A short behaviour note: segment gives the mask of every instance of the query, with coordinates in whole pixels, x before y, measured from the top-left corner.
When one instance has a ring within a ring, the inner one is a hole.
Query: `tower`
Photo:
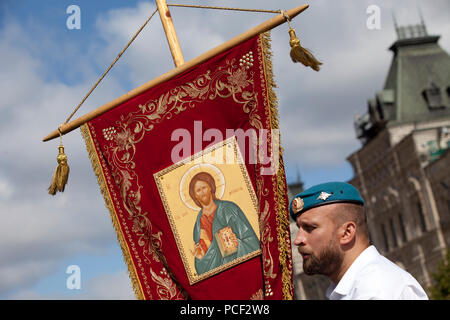
[[[382,90],[375,93],[375,97],[368,100],[366,115],[356,117],[354,122],[357,138],[362,142],[362,147],[347,158],[354,170],[354,178],[349,182],[359,188],[366,203],[366,212],[371,240],[382,253],[414,275],[425,289],[431,285],[431,275],[450,243],[450,194],[447,189],[450,184],[450,79],[450,55],[438,45],[439,35],[429,35],[421,14],[420,23],[415,25],[399,26],[393,17],[397,39],[389,48],[394,55]]]

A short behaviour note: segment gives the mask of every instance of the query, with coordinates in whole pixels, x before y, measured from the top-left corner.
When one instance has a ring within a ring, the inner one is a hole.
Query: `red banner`
[[[82,128],[88,151],[116,231],[137,297],[143,299],[292,299],[292,265],[285,175],[279,142],[276,97],[274,93],[270,57],[269,35],[259,35],[131,99],[87,123]]]

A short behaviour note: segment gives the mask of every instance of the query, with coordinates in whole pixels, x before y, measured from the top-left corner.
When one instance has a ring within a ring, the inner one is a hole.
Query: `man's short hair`
[[[351,221],[355,222],[357,228],[357,232],[362,232],[369,238],[367,223],[364,206],[359,204],[349,203],[340,203],[333,215],[333,220],[337,226],[339,226],[346,222]]]

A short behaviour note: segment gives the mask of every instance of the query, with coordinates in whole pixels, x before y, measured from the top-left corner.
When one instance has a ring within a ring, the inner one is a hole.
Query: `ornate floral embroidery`
[[[251,51],[246,54],[239,60],[239,65],[242,67],[246,67],[244,68],[248,69],[252,67],[253,67],[253,63],[254,61],[253,56],[253,52]]]
[[[148,213],[143,211],[140,205],[142,186],[139,182],[139,178],[134,171],[135,165],[134,159],[136,151],[136,146],[144,137],[146,132],[151,131],[155,126],[189,108],[194,108],[196,104],[208,100],[232,98],[234,102],[242,106],[244,112],[249,114],[250,124],[258,129],[262,127],[260,116],[256,113],[258,103],[253,78],[254,74],[245,67],[249,65],[239,66],[233,59],[213,72],[208,71],[199,76],[195,80],[176,87],[163,94],[158,98],[139,105],[137,111],[121,116],[116,126],[104,129],[103,133],[106,140],[111,142],[104,149],[104,153],[112,169],[111,171],[114,181],[119,188],[121,197],[129,219],[133,221],[132,231],[138,238],[138,245],[143,247],[144,262],[150,264],[150,259],[167,265],[161,251],[162,244],[161,231],[155,231],[148,217]],[[152,274],[152,278],[161,280],[163,276],[156,276]],[[169,277],[163,281],[172,281]]]
[[[152,279],[157,285],[157,290],[160,300],[182,300],[183,298],[178,292],[177,287],[168,275],[165,269],[160,272],[161,276],[154,272],[154,270],[150,267],[150,271]]]
[[[264,290],[260,289],[250,297],[250,300],[264,300],[264,296],[263,291]]]
[[[114,136],[116,133],[116,131],[114,127],[108,127],[110,128],[105,128],[102,130],[104,137],[107,141],[113,140]]]
[[[269,212],[269,204],[267,200],[264,203],[264,208],[262,212],[261,211],[260,222],[261,242],[263,253],[263,270],[266,278],[276,279],[276,274],[273,273],[273,258],[271,254],[269,246],[273,239],[271,235],[271,230],[269,222],[268,224]]]
[[[101,149],[97,142],[97,150],[103,154],[102,162],[111,174],[107,174],[108,185],[116,184],[119,194],[114,190],[108,195],[116,204],[120,199],[124,209],[119,208],[120,224],[123,234],[122,242],[130,246],[128,255],[135,259],[133,267],[137,269],[140,279],[135,276],[133,284],[142,296],[146,290],[146,298],[177,299],[187,297],[168,266],[163,254],[162,232],[150,222],[149,213],[141,208],[141,193],[143,189],[135,172],[135,159],[136,147],[146,134],[151,131],[158,125],[190,108],[194,108],[202,102],[219,98],[235,102],[234,107],[241,108],[248,116],[250,125],[257,129],[263,129],[258,102],[263,110],[264,128],[278,128],[276,102],[276,97],[271,87],[275,85],[272,78],[272,67],[270,63],[270,52],[266,50],[268,45],[268,38],[263,36],[258,39],[258,46],[255,56],[258,61],[259,69],[253,68],[253,55],[251,51],[241,57],[239,61],[234,60],[227,61],[215,70],[209,70],[192,81],[182,84],[163,93],[157,98],[136,106],[134,111],[119,118],[113,126],[103,129],[97,137],[103,136],[106,141]],[[289,236],[284,221],[279,216],[284,214],[283,199],[279,194],[285,192],[284,185],[276,187],[284,173],[281,169],[278,175],[262,178],[257,170],[255,176],[260,207],[261,245],[263,253],[264,290],[257,291],[251,298],[261,298],[278,295],[279,284],[277,271],[283,275],[283,298],[288,299],[291,295],[292,288],[288,281],[292,273],[292,266],[285,267],[286,252],[289,252]],[[256,93],[254,78],[263,84]],[[268,203],[272,191],[276,202]],[[131,239],[132,235],[138,238],[137,244]],[[128,217],[130,226],[125,223]],[[278,231],[284,231],[276,237]],[[277,248],[280,255],[275,255]],[[263,186],[265,180],[267,187]]]
[[[151,131],[155,125],[180,113],[188,108],[194,108],[197,103],[203,102],[208,99],[213,100],[217,98],[232,98],[237,104],[241,105],[244,111],[249,114],[250,124],[257,129],[263,128],[260,117],[256,112],[257,106],[257,93],[254,87],[253,74],[244,67],[237,65],[234,59],[231,62],[227,61],[225,66],[220,67],[213,73],[208,71],[198,77],[193,81],[179,86],[161,95],[159,98],[151,100],[144,104],[138,106],[139,110],[135,112],[130,113],[127,117],[121,116],[119,124],[124,135],[120,140],[122,142],[126,141],[130,144],[135,144],[143,139],[145,132]]]
[[[119,187],[125,207],[129,214],[130,219],[134,219],[133,231],[139,236],[139,245],[148,247],[147,252],[153,259],[158,260],[154,249],[161,249],[161,232],[153,233],[151,224],[139,205],[142,188],[134,171],[135,166],[134,159],[137,144],[144,138],[146,132],[151,131],[155,125],[160,123],[165,119],[169,119],[189,107],[194,108],[196,103],[217,98],[231,98],[237,103],[242,105],[244,112],[249,113],[250,123],[256,128],[262,128],[260,116],[255,113],[257,105],[257,94],[254,89],[253,73],[249,75],[245,68],[239,66],[232,60],[226,62],[225,66],[220,67],[213,73],[208,71],[191,82],[179,86],[163,94],[158,98],[138,106],[139,111],[133,112],[126,116],[121,115],[115,130],[115,135],[107,135],[109,141],[111,136],[114,140],[105,149],[105,154],[113,169],[112,174],[116,183]]]

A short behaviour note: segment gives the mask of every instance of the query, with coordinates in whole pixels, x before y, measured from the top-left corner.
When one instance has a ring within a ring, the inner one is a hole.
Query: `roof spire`
[[[301,178],[300,171],[298,165],[296,165],[297,181],[299,183],[301,183]]]
[[[401,34],[397,21],[394,10],[392,10],[392,16],[394,24],[395,30],[397,34],[397,38],[399,39],[403,38],[401,36]]]
[[[392,15],[395,28],[397,35],[397,39],[399,40],[415,38],[419,38],[428,36],[424,20],[421,9],[418,4],[417,7],[420,19],[420,23],[411,25],[401,26],[398,25],[394,10],[392,10]]]
[[[395,28],[397,29],[398,27],[398,25],[394,10],[392,10],[392,16]]]
[[[424,36],[428,35],[427,34],[426,26],[425,23],[422,11],[420,6],[418,2],[417,7],[420,19],[421,30],[422,30]]]

